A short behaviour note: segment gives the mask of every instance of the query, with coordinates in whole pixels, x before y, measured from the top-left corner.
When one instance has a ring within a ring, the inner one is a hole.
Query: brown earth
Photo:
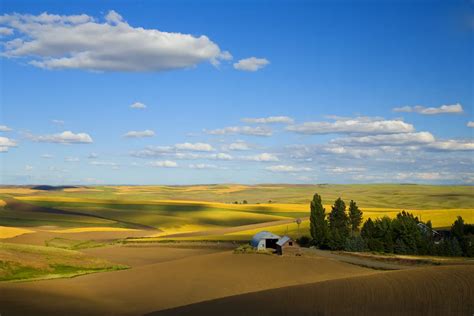
[[[148,236],[152,233],[148,230],[126,231],[106,231],[90,232],[68,233],[62,233],[54,232],[46,230],[42,230],[33,233],[25,234],[18,236],[12,238],[2,239],[2,241],[7,242],[24,244],[39,245],[45,245],[45,241],[55,238],[63,238],[75,240],[81,240],[110,241],[130,237],[143,237]]]
[[[450,266],[387,272],[378,274],[326,281],[310,284],[294,286],[229,297],[191,305],[149,314],[150,316],[167,315],[365,315],[472,315],[474,311],[474,267],[470,266]]]
[[[211,253],[208,249],[184,249],[153,245],[146,247],[117,246],[110,248],[88,249],[87,253],[111,260],[116,263],[131,264],[132,268],[128,270],[92,274],[71,279],[63,279],[18,283],[0,283],[0,312],[2,316],[19,315],[140,315],[152,312],[223,297],[289,286],[355,276],[377,274],[382,272],[336,261],[332,259],[313,257],[285,257],[257,254],[234,254],[229,250]]]

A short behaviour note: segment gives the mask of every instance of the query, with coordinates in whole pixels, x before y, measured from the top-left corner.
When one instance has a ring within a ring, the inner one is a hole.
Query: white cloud
[[[78,133],[76,134],[70,131],[65,131],[58,134],[38,136],[29,136],[34,141],[39,142],[56,143],[67,144],[92,143],[93,141],[91,137],[86,133]]]
[[[118,164],[114,162],[102,161],[92,161],[88,164],[95,166],[105,166],[114,167],[118,167]]]
[[[264,58],[249,57],[251,58],[242,59],[233,65],[235,69],[239,70],[244,71],[254,72],[259,70],[271,63],[266,59]]]
[[[210,157],[210,158],[218,160],[232,160],[233,158],[234,157],[230,155],[225,153],[220,153],[216,154]]]
[[[66,157],[65,160],[67,162],[78,162],[81,160],[77,157]]]
[[[235,151],[244,151],[251,150],[251,145],[247,143],[244,141],[238,140],[240,141],[237,141],[228,145],[224,145],[222,148],[224,149],[222,150]]]
[[[169,146],[148,146],[144,149],[140,151],[131,153],[134,156],[143,158],[150,157],[155,157],[165,155],[180,155],[185,156],[189,155],[188,153],[184,154],[183,151],[188,152],[210,152],[216,150],[210,144],[204,143],[182,143]],[[198,158],[202,156],[197,155]],[[184,158],[178,158],[181,159],[186,159]]]
[[[218,167],[218,166],[211,164],[189,164],[188,167],[192,169],[217,169]]]
[[[365,134],[380,134],[403,133],[413,132],[414,128],[413,125],[404,122],[400,120],[385,120],[378,118],[372,118],[359,117],[355,118],[339,118],[332,122],[308,122],[301,124],[287,126],[286,129],[293,132],[304,134],[319,134],[342,133]]]
[[[306,167],[299,167],[288,165],[276,165],[274,166],[270,166],[265,168],[266,170],[274,172],[297,172],[312,171],[312,168]]]
[[[54,124],[59,125],[61,126],[65,124],[66,123],[62,120],[53,119],[51,122]]]
[[[446,141],[437,141],[426,146],[430,149],[441,151],[470,151],[474,150],[474,142],[470,141],[448,140],[444,140]]]
[[[456,175],[448,173],[434,172],[400,172],[396,174],[393,177],[398,180],[425,180],[429,181],[438,180],[445,180],[456,179]]]
[[[245,160],[251,161],[266,162],[274,162],[279,161],[278,157],[276,155],[268,153],[263,153],[259,154],[250,156],[243,156],[242,159]]]
[[[26,170],[24,171],[31,171],[35,168],[33,166],[29,165],[25,165],[24,169]]]
[[[205,143],[190,143],[186,142],[186,143],[177,144],[174,146],[177,150],[188,151],[193,151],[208,152],[216,150],[209,144]]]
[[[16,142],[6,137],[4,137],[0,136],[0,152],[8,152],[9,148],[18,146],[17,145]]]
[[[2,27],[0,27],[0,37],[12,35],[14,32],[14,30],[10,28]]]
[[[146,105],[140,102],[135,102],[129,106],[131,107],[129,108],[136,109],[146,109],[147,107]]]
[[[467,123],[467,127],[474,128],[474,121],[470,121]]]
[[[248,126],[234,126],[230,127],[225,127],[225,128],[206,131],[208,134],[215,135],[238,134],[244,135],[261,136],[270,136],[272,135],[272,131],[269,127],[263,126],[252,127]]]
[[[13,130],[7,126],[3,125],[0,125],[0,132],[7,132]]]
[[[146,164],[152,167],[167,168],[173,168],[178,167],[178,164],[176,162],[168,160],[164,160],[166,161],[153,161]]]
[[[0,25],[16,30],[15,36],[4,44],[3,51],[4,56],[10,58],[24,57],[28,59],[31,65],[47,69],[83,69],[95,71],[162,71],[174,69],[190,68],[200,63],[208,61],[214,65],[218,65],[220,60],[230,60],[231,54],[222,50],[205,35],[197,36],[188,34],[165,32],[155,29],[148,29],[130,26],[116,11],[109,11],[102,22],[87,15],[55,15],[44,13],[39,15],[19,14],[6,14],[0,17]]]
[[[417,132],[413,133],[389,134],[373,135],[358,137],[352,137],[337,139],[331,142],[334,143],[349,145],[379,146],[381,145],[394,146],[408,145],[419,144],[426,144],[434,142],[435,140],[434,136],[428,132]]]
[[[290,117],[286,116],[269,116],[271,117],[259,118],[246,118],[242,119],[243,122],[250,123],[257,123],[261,124],[276,123],[280,123],[291,124],[295,121]]]
[[[130,131],[125,134],[124,137],[131,138],[138,138],[151,137],[155,136],[155,132],[151,130],[146,130],[142,131]]]
[[[328,172],[336,174],[355,173],[366,171],[366,168],[356,167],[331,167],[326,169]]]
[[[96,159],[98,158],[98,154],[93,152],[89,154],[87,158],[90,159]]]
[[[46,159],[51,159],[54,157],[50,154],[43,154],[42,153],[41,158]]]
[[[357,158],[371,157],[380,154],[380,150],[376,148],[351,148],[340,146],[328,146],[321,149],[325,152],[331,154],[339,155],[343,155],[352,157]]]
[[[451,114],[458,114],[463,113],[463,109],[461,104],[457,103],[458,104],[448,105],[442,105],[439,107],[435,107],[413,106],[415,107],[407,106],[395,108],[392,110],[395,112],[412,112],[427,115],[446,114],[444,113]]]

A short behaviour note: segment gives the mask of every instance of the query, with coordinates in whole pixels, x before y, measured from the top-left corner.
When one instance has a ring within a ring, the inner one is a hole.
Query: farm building
[[[251,245],[259,250],[263,250],[268,248],[275,249],[276,249],[276,244],[277,242],[281,237],[267,231],[262,231],[253,236],[253,237],[251,241]]]
[[[291,238],[287,236],[283,236],[277,241],[276,246],[276,250],[279,255],[282,255],[284,250],[285,249],[294,247],[294,242]]]
[[[253,236],[250,244],[258,250],[273,249],[279,254],[283,254],[283,250],[288,247],[294,247],[294,241],[290,237],[286,236],[281,237],[270,232],[266,231],[262,231]]]

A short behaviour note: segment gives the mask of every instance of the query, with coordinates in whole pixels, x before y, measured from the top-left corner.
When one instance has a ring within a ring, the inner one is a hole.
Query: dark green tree
[[[373,237],[374,231],[375,228],[374,223],[370,217],[363,225],[361,231],[361,235],[363,238],[368,240],[369,239]]]
[[[330,248],[336,250],[343,249],[346,241],[350,234],[350,229],[349,218],[346,212],[346,206],[344,202],[340,197],[335,202],[329,215],[329,225],[330,231],[329,235],[330,239]]]
[[[463,255],[467,255],[469,251],[470,246],[469,241],[470,241],[468,237],[465,233],[465,226],[463,218],[460,216],[458,216],[456,221],[453,224],[451,228],[451,236],[457,240],[459,244],[462,251]]]
[[[423,242],[422,231],[418,225],[419,221],[418,218],[407,212],[403,211],[400,213],[398,213],[396,218],[392,220],[393,239],[396,245],[403,244],[406,249],[404,253],[411,254],[417,254],[419,249]],[[394,250],[397,252],[397,249]]]
[[[382,250],[381,251],[385,252],[390,253],[394,251],[393,232],[392,225],[392,221],[389,217],[385,216],[381,219],[377,219],[375,222],[375,238],[380,242]]]
[[[328,236],[328,222],[327,222],[325,210],[322,204],[321,196],[317,194],[314,194],[313,199],[310,204],[311,213],[310,214],[310,230],[311,236],[315,245],[319,247],[323,247],[326,245]]]
[[[359,227],[362,222],[362,218],[363,214],[361,210],[358,207],[356,203],[352,200],[350,201],[349,212],[349,219],[352,237],[353,236],[355,231],[356,233],[359,229]]]

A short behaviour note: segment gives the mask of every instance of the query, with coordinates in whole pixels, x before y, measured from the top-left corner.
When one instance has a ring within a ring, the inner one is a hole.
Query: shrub
[[[304,235],[297,239],[296,242],[302,247],[309,247],[311,244],[311,238],[307,236]]]
[[[364,239],[360,236],[356,236],[347,239],[344,246],[344,250],[349,251],[355,252],[359,252],[366,251],[367,249],[367,245]]]

